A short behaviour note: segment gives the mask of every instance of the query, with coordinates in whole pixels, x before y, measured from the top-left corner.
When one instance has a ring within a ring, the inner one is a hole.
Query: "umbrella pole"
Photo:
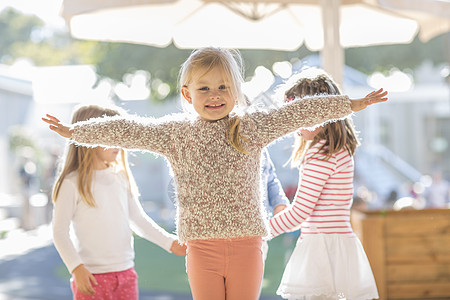
[[[323,48],[321,51],[321,57],[324,70],[330,74],[338,85],[342,88],[343,81],[344,51],[340,42],[340,0],[320,0],[322,15],[324,42]]]

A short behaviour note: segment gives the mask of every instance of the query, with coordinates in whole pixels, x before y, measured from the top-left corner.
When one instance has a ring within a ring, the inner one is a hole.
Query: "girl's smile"
[[[226,105],[224,104],[209,104],[211,105],[206,105],[207,108],[215,109],[218,108],[222,108],[222,107]]]
[[[205,74],[201,71],[197,72],[203,76],[194,76],[192,82],[187,85],[182,87],[182,94],[187,101],[191,104],[202,119],[212,121],[218,120],[224,118],[231,112],[235,105],[235,101],[232,95],[230,87],[225,79],[222,69],[218,67],[214,67]]]

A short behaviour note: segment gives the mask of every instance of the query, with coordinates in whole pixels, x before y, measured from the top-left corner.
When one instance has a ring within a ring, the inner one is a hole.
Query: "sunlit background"
[[[181,111],[176,81],[179,67],[197,43],[195,37],[209,38],[212,44],[224,41],[230,42],[237,29],[229,29],[230,36],[201,34],[186,35],[195,24],[188,20],[168,41],[162,29],[177,17],[162,14],[160,18],[130,24],[130,19],[120,19],[121,9],[105,10],[112,15],[90,13],[61,17],[62,0],[0,0],[0,273],[7,269],[4,263],[20,259],[19,255],[51,245],[49,225],[52,207],[50,193],[58,160],[64,149],[64,141],[49,130],[40,119],[46,112],[68,121],[73,107],[79,103],[114,103],[135,114],[156,117]],[[322,50],[325,42],[322,33],[308,33],[287,24],[276,29],[272,25],[255,30],[262,36],[245,35],[240,48],[246,64],[244,93],[258,104],[268,106],[278,105],[273,97],[276,87],[293,74],[307,67],[325,67],[324,56],[342,53],[341,65],[330,63],[330,73],[337,72],[343,92],[353,98],[361,97],[374,89],[382,87],[389,91],[389,102],[356,114],[353,118],[362,143],[355,157],[355,196],[364,211],[376,211],[412,209],[449,208],[450,196],[450,39],[449,28],[424,41],[420,37],[420,27],[412,21],[402,19],[398,25],[387,20],[375,22],[361,19],[362,10],[350,11],[341,14],[343,48],[327,54]],[[150,153],[131,153],[132,169],[140,188],[142,204],[149,215],[170,231],[174,229],[174,206],[170,193],[170,172],[165,160]],[[292,200],[298,181],[298,171],[287,166],[293,138],[289,136],[269,146],[269,151],[286,194]],[[264,282],[263,296],[274,296],[284,261],[295,243],[295,236],[288,236],[272,246],[283,254],[276,266],[269,265]],[[409,38],[366,44],[364,39],[382,27],[396,33],[411,31]],[[13,299],[23,282],[15,286],[0,282],[0,299]],[[319,17],[311,17],[312,7],[308,15],[299,19],[312,27],[321,26]],[[213,9],[225,9],[216,3],[210,11],[198,9],[200,16],[217,17]],[[348,27],[358,37],[355,44],[345,44]],[[277,23],[288,21],[281,12],[275,11],[271,16]],[[227,12],[236,19],[235,25],[244,26],[232,12],[246,7],[236,5]],[[67,285],[64,267],[58,267],[62,286]],[[443,11],[438,17],[450,24],[450,11]],[[160,42],[149,42],[150,33],[163,37]],[[269,37],[277,38],[274,46],[264,46]],[[130,8],[132,13],[145,16],[145,10]],[[62,290],[62,299],[70,299],[70,290]],[[189,294],[185,280],[184,287],[176,293]],[[269,11],[274,6],[268,5],[260,13]],[[183,261],[175,267],[183,272]],[[72,36],[67,25],[72,20]],[[144,260],[137,247],[138,258]],[[200,7],[202,1],[192,1]],[[360,26],[348,25],[358,21]],[[247,45],[254,40],[257,46]],[[152,285],[148,290],[159,290]]]

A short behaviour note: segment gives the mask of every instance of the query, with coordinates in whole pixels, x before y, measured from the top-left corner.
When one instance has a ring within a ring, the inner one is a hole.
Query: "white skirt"
[[[354,235],[328,234],[305,235],[300,237],[285,269],[277,294],[286,299],[304,300],[321,299],[334,300],[339,299],[356,300],[379,299],[376,285],[368,259],[358,238]]]

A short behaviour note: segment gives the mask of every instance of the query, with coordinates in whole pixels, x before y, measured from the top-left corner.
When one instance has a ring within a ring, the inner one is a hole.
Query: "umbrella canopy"
[[[129,42],[164,47],[173,42],[178,48],[196,48],[207,46],[248,49],[296,50],[304,43],[311,51],[322,50],[323,66],[340,83],[342,79],[343,53],[342,48],[373,45],[411,42],[418,32],[422,41],[426,41],[439,34],[450,30],[450,2],[439,0],[404,1],[399,0],[263,0],[220,1],[208,0],[64,0],[61,14],[68,22],[71,33],[75,38],[108,41]]]

